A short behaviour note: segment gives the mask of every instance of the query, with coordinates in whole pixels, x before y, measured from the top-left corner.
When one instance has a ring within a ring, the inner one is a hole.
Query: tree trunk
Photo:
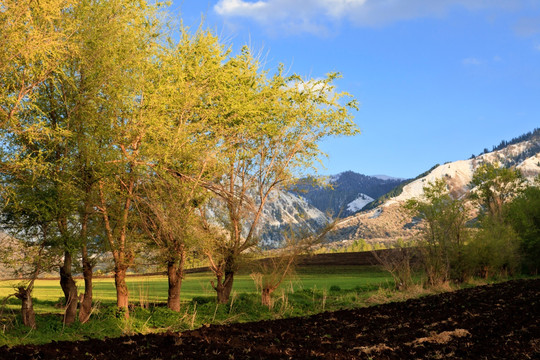
[[[262,305],[264,305],[268,307],[269,308],[273,307],[272,306],[271,294],[274,292],[275,288],[271,288],[267,287],[269,288],[263,288],[261,294]]]
[[[82,323],[86,323],[89,319],[91,314],[92,306],[92,300],[93,294],[92,292],[93,268],[92,264],[89,259],[86,246],[83,246],[82,253],[83,258],[82,260],[83,270],[83,274],[85,286],[85,291],[80,303],[79,316],[79,321]]]
[[[180,309],[180,296],[181,288],[183,277],[183,272],[185,260],[185,254],[181,252],[179,261],[169,261],[167,265],[168,283],[168,295],[167,304],[168,308],[179,313]]]
[[[226,304],[229,300],[232,289],[234,277],[234,272],[227,272],[226,270],[225,274],[225,278],[222,284],[218,281],[216,288],[215,286],[215,288],[217,295],[218,303],[221,304]]]
[[[124,312],[125,319],[129,318],[129,307],[128,309],[129,294],[126,282],[126,276],[127,266],[120,266],[116,265],[115,268],[115,284],[117,296],[117,306],[119,310]]]
[[[65,251],[64,258],[64,263],[62,267],[60,267],[60,284],[65,296],[65,304],[66,308],[64,318],[64,324],[70,324],[76,320],[78,299],[77,292],[77,288],[75,283],[72,277],[72,259],[70,251]]]
[[[18,292],[14,295],[22,301],[22,307],[21,309],[23,324],[33,329],[37,328],[36,327],[35,316],[31,294],[32,290],[32,285],[26,288],[21,286],[22,287],[18,287]]]

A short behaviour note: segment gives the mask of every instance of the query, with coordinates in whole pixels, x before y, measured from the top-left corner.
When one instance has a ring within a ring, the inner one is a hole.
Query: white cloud
[[[462,64],[465,65],[481,65],[482,63],[482,61],[480,59],[472,57],[468,58],[466,58],[462,60]]]
[[[264,26],[269,30],[275,32],[285,31],[288,33],[311,33],[322,34],[327,33],[329,22],[340,20],[349,7],[364,3],[367,0],[260,0],[255,2],[251,2],[244,0],[219,0],[214,7],[214,11],[225,18],[244,18],[251,19]]]
[[[460,7],[472,10],[498,8],[520,8],[527,0],[259,0],[255,1],[241,0],[219,0],[213,9],[220,15],[227,18],[246,18],[251,19],[270,29],[312,33],[327,30],[341,21],[347,21],[357,26],[379,26],[394,22],[422,17],[436,17],[443,16],[454,7]]]
[[[258,1],[254,3],[241,0],[221,0],[213,7],[218,14],[226,16],[236,16],[253,17],[257,18],[262,19],[264,18],[264,14],[269,6],[267,2],[262,1]]]
[[[289,87],[293,87],[296,86],[298,90],[298,91],[302,92],[306,91],[313,92],[319,92],[326,88],[322,78],[317,78],[315,79],[311,79],[307,81],[300,82],[296,82],[292,84],[289,84]]]

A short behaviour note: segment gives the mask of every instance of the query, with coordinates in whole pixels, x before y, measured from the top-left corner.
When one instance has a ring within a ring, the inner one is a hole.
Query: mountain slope
[[[309,204],[305,199],[287,191],[276,191],[271,194],[264,208],[259,232],[262,246],[271,248],[278,246],[282,243],[284,236],[284,232],[301,230],[308,231],[316,231],[322,228],[333,220],[324,213]]]
[[[333,214],[334,216],[345,217],[353,214],[359,211],[371,201],[385,194],[403,182],[405,180],[396,178],[377,176],[369,176],[356,173],[352,171],[347,171],[331,177],[327,179],[326,184],[320,185],[314,184],[314,180],[309,178],[300,180],[298,185],[290,191],[296,195],[304,197],[310,204],[323,212]]]
[[[403,210],[402,206],[407,200],[422,197],[424,188],[428,183],[442,178],[446,180],[451,194],[455,197],[461,197],[467,194],[470,190],[468,185],[472,179],[474,171],[483,163],[498,163],[506,167],[514,167],[520,170],[525,177],[530,181],[540,174],[540,131],[536,130],[529,134],[526,141],[509,144],[498,150],[485,153],[470,159],[457,161],[435,166],[427,172],[391,192],[392,196],[384,196],[377,201],[377,206],[344,219],[338,223],[332,237],[332,241],[348,240],[362,238],[373,241],[379,241],[383,239],[390,241],[400,238],[410,238],[415,236],[418,231],[415,227],[416,221]]]

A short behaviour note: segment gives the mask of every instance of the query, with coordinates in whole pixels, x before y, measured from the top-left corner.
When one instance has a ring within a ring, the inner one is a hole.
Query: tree
[[[471,198],[477,202],[481,208],[478,218],[479,229],[471,240],[469,253],[473,256],[476,270],[480,275],[486,278],[495,273],[505,274],[514,272],[519,264],[519,250],[518,237],[516,233],[504,218],[504,207],[522,190],[524,180],[520,172],[515,169],[501,167],[497,164],[486,163],[477,168],[469,185],[472,189]]]
[[[127,309],[127,288],[123,279],[133,253],[126,238],[131,228],[134,211],[132,203],[138,181],[148,174],[149,162],[147,149],[140,150],[151,120],[159,123],[162,108],[155,90],[161,87],[157,66],[160,29],[157,12],[159,4],[151,5],[142,0],[73,1],[54,1],[42,5],[29,1],[18,4],[9,0],[0,20],[8,35],[2,45],[9,52],[1,54],[3,79],[2,108],[3,173],[13,175],[25,168],[43,180],[54,194],[54,231],[64,251],[64,264],[61,269],[61,283],[69,306],[66,312],[66,323],[75,320],[77,291],[71,275],[72,256],[81,247],[86,287],[80,314],[81,321],[87,321],[91,304],[91,262],[88,257],[89,225],[95,209],[99,209],[103,224],[104,233],[116,263],[119,306]]]
[[[70,196],[66,192],[61,180],[63,168],[65,137],[59,129],[52,110],[52,101],[46,94],[52,80],[48,79],[40,88],[34,90],[34,105],[30,111],[19,111],[18,116],[18,126],[8,128],[2,140],[4,146],[1,154],[3,179],[4,183],[3,195],[6,205],[3,210],[7,216],[21,227],[33,228],[37,226],[37,221],[50,242],[49,246],[54,243],[65,250],[64,265],[60,267],[61,283],[66,299],[66,314],[63,320],[69,324],[75,320],[77,305],[77,289],[71,275],[71,254],[69,250],[68,219]],[[14,214],[19,214],[25,213],[27,220],[21,221],[14,219]],[[27,129],[33,127],[42,129],[30,136]]]
[[[448,192],[447,184],[444,179],[438,179],[424,187],[424,200],[410,200],[406,205],[407,209],[412,210],[413,214],[424,220],[424,226],[422,230],[422,240],[418,243],[429,285],[436,286],[450,279],[463,282],[468,272],[465,256],[465,248],[469,235],[466,225],[468,218],[468,212],[463,200],[452,198]]]
[[[288,185],[305,167],[311,167],[322,153],[318,145],[319,141],[328,136],[356,134],[357,130],[351,119],[350,109],[355,108],[354,101],[341,105],[340,100],[348,94],[334,92],[333,82],[339,75],[331,74],[323,80],[304,81],[298,76],[284,77],[281,69],[271,78],[267,78],[266,73],[260,71],[258,62],[252,57],[248,49],[244,48],[241,54],[228,60],[223,66],[224,77],[222,86],[225,90],[215,98],[218,116],[212,125],[216,132],[220,154],[219,161],[223,164],[224,174],[205,186],[216,195],[220,205],[214,206],[222,216],[221,223],[225,232],[224,236],[217,237],[212,245],[206,247],[206,252],[217,281],[213,285],[220,303],[227,303],[240,256],[258,243],[257,231],[262,211],[271,192]]]
[[[272,253],[272,256],[257,262],[258,270],[252,273],[251,275],[261,293],[261,303],[271,309],[273,303],[271,297],[275,290],[278,289],[282,282],[294,272],[299,256],[307,253],[312,250],[315,246],[322,244],[328,232],[335,228],[336,221],[326,225],[322,230],[315,232],[309,232],[301,229],[294,231],[292,229],[287,233],[283,234],[285,241],[283,246]]]
[[[2,210],[2,230],[6,232],[16,240],[9,241],[8,246],[3,248],[0,254],[0,259],[4,263],[15,269],[17,273],[29,280],[26,284],[22,283],[17,286],[17,291],[14,295],[23,302],[21,310],[24,325],[34,328],[36,327],[32,298],[33,285],[39,274],[44,270],[48,270],[53,266],[57,265],[57,258],[54,253],[53,241],[55,221],[54,216],[54,197],[49,184],[41,182],[39,177],[35,178],[33,173],[28,171],[19,171],[16,178],[9,174],[4,174],[1,190]],[[1,240],[7,242],[5,237]]]
[[[117,293],[117,304],[127,315],[128,293],[124,276],[133,259],[135,249],[134,240],[140,236],[140,231],[134,228],[136,213],[133,203],[139,182],[148,175],[151,161],[148,157],[148,148],[143,148],[150,121],[158,122],[163,118],[155,89],[161,87],[156,64],[159,60],[158,43],[160,39],[160,25],[157,14],[160,4],[150,5],[146,1],[108,0],[99,2],[89,1],[78,2],[65,13],[76,25],[76,30],[70,38],[75,47],[63,69],[61,93],[72,133],[72,152],[70,168],[72,194],[76,194],[77,204],[74,218],[79,221],[77,237],[81,244],[86,287],[79,316],[83,321],[88,316],[91,304],[91,281],[92,265],[88,252],[91,237],[101,235],[113,255]],[[100,234],[96,233],[97,227],[95,214],[101,217]]]
[[[0,124],[2,128],[2,141],[4,148],[2,160],[2,173],[11,175],[24,172],[32,172],[49,184],[51,192],[55,192],[57,202],[61,202],[61,182],[59,175],[62,168],[60,158],[65,149],[65,139],[68,135],[68,128],[63,127],[56,111],[59,107],[57,94],[53,89],[56,83],[54,79],[62,72],[62,68],[68,55],[73,49],[69,40],[72,28],[67,27],[65,11],[74,4],[70,1],[52,1],[44,3],[35,3],[31,1],[13,1],[9,0],[3,3],[0,15],[0,28],[3,35],[0,41]],[[61,282],[68,305],[65,318],[66,323],[73,322],[76,311],[76,288],[70,271],[71,255],[66,247],[65,263],[61,268]],[[63,232],[65,248],[67,245],[65,214],[61,214],[62,207],[58,205],[55,209],[56,231]]]
[[[476,274],[486,279],[494,275],[499,275],[504,276],[515,273],[519,266],[520,261],[519,250],[519,241],[518,236],[512,227],[505,222],[501,222],[490,216],[486,216],[480,220],[480,228],[476,231],[467,248],[472,266]]]
[[[384,269],[390,273],[394,281],[395,287],[399,290],[408,289],[413,283],[411,267],[411,262],[415,256],[417,251],[411,244],[407,244],[402,240],[400,238],[393,248],[380,251],[371,251],[376,260],[381,264]]]
[[[499,221],[502,220],[502,213],[503,205],[516,196],[518,191],[522,185],[524,180],[520,172],[516,169],[502,167],[497,163],[484,163],[475,170],[473,177],[469,186],[472,190],[471,194],[471,198],[479,203],[484,213],[495,218]]]
[[[537,186],[540,182],[538,178],[536,184],[527,187],[514,199],[504,207],[504,217],[516,232],[520,239],[520,251],[522,255],[523,263],[525,270],[530,273],[537,274],[540,267],[540,187]]]
[[[169,284],[168,307],[175,311],[180,311],[180,289],[184,273],[183,269],[188,250],[194,246],[200,238],[206,236],[199,212],[208,197],[208,193],[202,185],[204,181],[209,181],[216,176],[218,167],[215,158],[216,148],[214,131],[210,124],[216,116],[213,104],[215,94],[225,89],[219,89],[219,80],[222,76],[221,62],[224,58],[223,48],[216,37],[210,32],[199,28],[192,36],[186,28],[180,28],[180,40],[175,45],[163,50],[159,64],[159,73],[162,79],[159,91],[167,116],[155,126],[149,128],[147,135],[148,146],[152,148],[152,167],[151,174],[142,184],[137,202],[141,217],[141,223],[153,245],[159,249],[162,261],[166,264]]]
[[[193,248],[204,234],[201,218],[196,211],[200,202],[201,206],[204,200],[202,195],[196,196],[198,184],[187,180],[169,176],[168,178],[157,178],[143,186],[142,192],[144,195],[138,199],[137,204],[141,217],[141,225],[152,242],[151,248],[157,248],[160,253],[159,259],[166,264],[168,281],[168,293],[167,304],[168,308],[174,311],[180,311],[180,294],[182,282],[184,275],[184,267],[189,249]]]
[[[2,140],[4,145],[3,172],[16,176],[25,170],[47,184],[53,206],[49,214],[56,223],[49,230],[64,250],[64,264],[60,267],[61,284],[66,300],[66,324],[76,319],[77,290],[71,274],[73,255],[83,242],[83,266],[86,286],[81,318],[86,321],[91,303],[91,269],[86,247],[88,223],[97,181],[103,174],[103,163],[96,154],[105,149],[104,144],[112,144],[108,136],[112,128],[103,121],[106,115],[114,123],[120,118],[107,111],[105,104],[118,105],[121,100],[126,101],[126,87],[121,87],[117,79],[125,79],[130,62],[117,56],[128,54],[125,49],[129,47],[138,53],[140,43],[133,41],[136,36],[128,37],[137,26],[132,15],[144,7],[144,2],[103,1],[98,3],[87,1],[74,3],[66,1],[52,1],[44,5],[24,1],[22,11],[13,10],[16,5],[8,3],[6,24],[16,24],[11,31],[13,44],[17,44],[18,36],[34,45],[39,51],[29,49],[30,55],[19,50],[9,64],[13,64],[13,71],[5,67],[6,75],[22,84],[8,86],[9,93],[5,94],[6,104],[12,104],[7,116]],[[144,27],[151,19],[140,15],[138,27]],[[141,58],[129,53],[133,62]],[[115,111],[126,110],[117,105]],[[117,66],[121,63],[128,63],[126,67]]]

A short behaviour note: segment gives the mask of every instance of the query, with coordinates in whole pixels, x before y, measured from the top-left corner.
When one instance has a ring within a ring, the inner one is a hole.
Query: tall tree
[[[39,179],[39,186],[45,186],[51,202],[50,208],[39,207],[35,209],[48,213],[38,215],[50,217],[54,222],[54,226],[48,225],[49,236],[58,239],[65,251],[64,263],[60,270],[62,288],[65,294],[67,304],[65,322],[70,323],[75,320],[77,305],[77,289],[71,275],[72,255],[68,222],[71,197],[65,186],[63,179],[66,168],[66,160],[69,156],[69,139],[71,134],[57,86],[70,52],[74,50],[70,37],[74,31],[73,24],[67,21],[66,11],[74,4],[69,1],[53,1],[42,4],[29,1],[14,2],[7,1],[0,16],[0,25],[5,35],[1,44],[6,53],[2,53],[0,60],[0,74],[2,84],[0,117],[2,126],[2,171],[4,176],[19,179],[25,177],[27,184]],[[43,200],[38,192],[30,191],[29,194],[38,196],[35,201]],[[11,200],[16,201],[21,199],[13,196]]]
[[[540,268],[540,177],[538,177],[535,184],[529,186],[511,202],[505,206],[504,210],[505,218],[517,233],[521,241],[521,252],[523,259],[523,264],[526,271],[532,274],[537,274]]]
[[[425,199],[415,199],[407,201],[406,208],[413,211],[414,216],[420,217],[424,222],[422,233],[422,239],[419,243],[423,263],[430,285],[438,285],[450,279],[462,282],[467,275],[467,269],[465,257],[465,248],[469,235],[466,225],[469,218],[469,212],[463,200],[452,198],[448,191],[447,185],[444,179],[439,179],[423,188]]]
[[[354,100],[342,105],[340,100],[349,94],[334,92],[333,82],[339,75],[330,73],[325,79],[305,81],[298,76],[284,77],[281,67],[270,79],[245,46],[238,56],[230,58],[223,66],[224,75],[222,87],[226,91],[219,94],[215,105],[219,112],[212,125],[220,139],[217,143],[221,151],[219,159],[223,165],[224,174],[206,186],[219,198],[222,208],[221,219],[226,235],[217,237],[211,245],[206,247],[206,252],[217,281],[213,285],[220,303],[228,302],[240,256],[258,243],[258,227],[263,209],[271,192],[289,184],[304,169],[312,166],[322,153],[317,143],[324,138],[333,135],[351,135],[358,132],[351,118],[350,110],[355,108]]]
[[[88,46],[95,50],[94,57],[87,59],[102,68],[98,73],[102,81],[94,87],[97,106],[93,107],[88,115],[94,122],[93,145],[100,151],[93,159],[97,173],[98,210],[103,220],[104,237],[113,256],[118,308],[128,317],[128,290],[125,279],[127,270],[133,261],[135,253],[134,242],[139,232],[134,226],[137,215],[133,202],[142,179],[149,175],[152,159],[149,155],[152,149],[146,143],[148,130],[151,126],[158,126],[165,114],[159,100],[155,96],[161,84],[156,64],[159,60],[158,53],[158,43],[160,39],[160,24],[158,20],[158,12],[159,4],[152,5],[144,1],[113,0],[96,3],[88,2],[92,16],[88,18],[88,23],[96,36]]]
[[[484,213],[498,220],[502,220],[503,205],[515,197],[524,181],[522,174],[517,169],[501,167],[499,163],[484,163],[474,171],[473,177],[469,186],[472,190],[471,197],[479,203]]]
[[[518,169],[501,167],[498,163],[484,163],[476,170],[469,186],[472,188],[471,197],[480,207],[478,229],[471,241],[469,253],[473,256],[477,272],[482,276],[486,278],[495,273],[505,274],[514,272],[519,264],[519,240],[517,234],[504,218],[504,208],[510,202],[522,191],[524,179]]]
[[[219,149],[216,145],[216,129],[211,126],[216,116],[215,96],[226,90],[220,87],[222,76],[222,63],[225,59],[227,52],[214,34],[201,28],[191,34],[187,28],[181,26],[179,40],[176,44],[170,41],[168,46],[162,49],[159,63],[160,87],[156,90],[159,94],[160,103],[166,115],[162,121],[150,123],[147,135],[147,142],[151,148],[152,166],[151,174],[141,185],[137,202],[143,226],[153,243],[159,250],[166,265],[169,283],[168,307],[175,311],[180,311],[180,291],[187,251],[206,235],[198,213],[208,197],[207,192],[202,185],[215,177],[220,167],[216,160],[216,154]]]
[[[0,25],[5,32],[1,45],[6,51],[0,55],[2,90],[0,101],[2,130],[2,172],[14,176],[22,171],[30,171],[34,177],[43,179],[54,195],[54,230],[64,251],[64,263],[61,269],[61,283],[67,300],[66,323],[75,320],[77,290],[71,274],[72,256],[82,243],[83,267],[86,287],[80,317],[83,322],[87,320],[91,304],[91,263],[88,256],[89,221],[97,203],[104,225],[104,232],[116,263],[119,306],[127,308],[127,290],[123,277],[132,257],[126,238],[133,209],[131,205],[134,189],[140,175],[146,171],[148,166],[139,161],[140,147],[148,122],[154,118],[157,101],[149,101],[158,83],[154,66],[159,32],[157,9],[160,4],[150,5],[141,0],[65,1],[54,0],[43,3],[28,1],[18,2],[8,1],[0,13]]]

